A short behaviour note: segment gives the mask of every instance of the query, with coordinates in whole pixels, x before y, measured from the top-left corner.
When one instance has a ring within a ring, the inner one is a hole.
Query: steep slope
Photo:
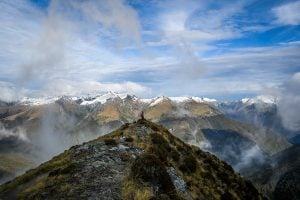
[[[61,98],[50,104],[26,105],[14,103],[7,106],[0,106],[0,134],[0,155],[4,155],[0,157],[0,169],[7,169],[2,171],[2,176],[0,176],[0,184],[9,177],[14,176],[22,172],[29,167],[36,166],[36,163],[40,163],[61,152],[75,144],[78,140],[76,134],[72,135],[72,130],[81,119],[85,117],[88,109],[83,106],[79,106],[73,101]]]
[[[74,199],[139,199],[143,200],[152,199],[245,199],[263,199],[250,182],[236,174],[230,166],[209,153],[204,152],[196,147],[187,145],[171,134],[161,126],[145,120],[140,120],[134,123],[123,125],[120,129],[90,142],[75,146],[36,168],[28,171],[23,175],[5,184],[0,187],[0,199],[59,199],[63,198]]]
[[[32,158],[28,158],[27,155],[26,155],[19,153],[10,153],[6,152],[8,153],[0,153],[0,161],[1,159],[0,166],[0,180],[1,180],[0,184],[13,178],[23,173],[25,169],[29,169],[32,165],[33,167]]]
[[[213,115],[215,116],[203,117],[180,117],[166,118],[158,122],[169,128],[170,132],[188,143],[199,146],[204,149],[213,153],[233,166],[237,170],[244,175],[247,175],[257,168],[253,166],[259,165],[263,166],[268,165],[268,157],[276,153],[281,151],[290,146],[288,142],[284,140],[280,137],[265,129],[256,127],[248,124],[243,124],[222,115]]]
[[[260,188],[263,193],[274,199],[282,200],[285,199],[300,199],[300,185],[299,181],[300,171],[300,145],[295,145],[275,155],[270,158],[270,162],[273,163],[271,167],[258,169],[256,173],[255,173],[248,177]]]

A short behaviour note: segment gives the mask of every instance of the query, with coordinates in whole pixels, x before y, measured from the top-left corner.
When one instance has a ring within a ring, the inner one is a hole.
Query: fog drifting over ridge
[[[291,79],[281,86],[279,94],[279,97],[278,110],[283,122],[283,125],[288,129],[294,131],[299,131],[300,129],[300,78],[300,74],[299,72],[295,74],[294,75]]]

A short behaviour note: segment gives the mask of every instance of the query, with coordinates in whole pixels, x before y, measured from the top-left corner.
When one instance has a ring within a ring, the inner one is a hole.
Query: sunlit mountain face
[[[1,0],[0,6],[0,184],[16,177],[72,147],[95,139],[130,123],[135,124],[142,112],[145,119],[165,128],[173,136],[186,144],[188,149],[199,148],[214,155],[254,184],[256,188],[253,199],[261,198],[276,199],[300,199],[297,179],[299,175],[300,101],[300,0],[272,1],[251,0],[247,1],[158,0],[62,0]],[[187,184],[185,190],[191,192],[183,199],[198,199],[198,193],[212,199],[233,199],[237,196],[246,199],[247,193],[238,193],[235,187],[222,188],[220,183],[230,182],[232,173],[226,173],[217,187],[218,191],[208,188],[199,191],[192,188],[202,181],[182,176],[180,180]],[[145,191],[136,194],[135,199],[145,199],[143,195],[155,194],[153,198],[176,198],[164,187],[146,187]],[[0,188],[0,194],[5,194],[5,198],[25,198],[36,189],[33,185],[18,195],[4,192],[6,186]],[[213,181],[213,177],[201,176],[206,173],[200,157],[196,162],[200,167],[197,176]],[[59,168],[57,172],[43,171],[43,176],[64,171]],[[176,148],[181,154],[189,156],[189,151]],[[150,149],[137,145],[151,155]],[[173,161],[167,165],[159,165],[159,169],[172,165]],[[89,158],[79,157],[80,162]],[[177,162],[182,165],[184,157]],[[124,163],[132,165],[131,160]],[[186,173],[183,167],[180,173]],[[159,192],[153,188],[161,188]],[[162,197],[156,194],[168,195]]]

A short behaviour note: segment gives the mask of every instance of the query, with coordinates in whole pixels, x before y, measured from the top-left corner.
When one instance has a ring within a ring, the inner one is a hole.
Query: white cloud
[[[200,71],[197,74],[197,68],[193,68],[191,64],[186,66],[184,62],[180,62],[170,65],[174,68],[168,68],[167,71],[163,70],[157,72],[158,76],[162,76],[159,83],[160,87],[154,91],[167,95],[181,95],[184,90],[184,94],[205,96],[207,95],[211,97],[218,96],[222,96],[229,99],[236,94],[256,94],[267,88],[273,87],[277,87],[290,77],[287,73],[282,73],[283,70],[292,73],[297,67],[300,68],[300,58],[298,53],[300,50],[300,46],[290,45],[286,44],[264,48],[237,48],[239,49],[230,48],[226,49],[227,53],[195,61],[194,63],[198,63]],[[192,58],[186,60],[193,60]]]
[[[258,146],[259,145],[255,145],[247,149],[243,149],[242,154],[239,161],[234,167],[235,170],[239,171],[248,167],[254,164],[254,163],[258,165],[263,163],[266,161],[262,151]]]
[[[185,25],[187,18],[188,20],[189,15],[190,14],[182,10],[178,11],[174,11],[167,14],[162,17],[162,26],[163,30],[167,31],[176,32],[174,31],[178,31],[180,32],[185,30],[186,29]]]
[[[200,57],[204,52],[218,48],[211,43],[219,40],[239,37],[241,35],[240,31],[233,24],[233,17],[241,11],[245,3],[238,3],[214,9],[210,9],[207,2],[191,1],[184,2],[182,1],[174,1],[180,4],[182,6],[174,6],[173,2],[164,4],[165,10],[160,16],[160,29],[163,33],[158,41],[154,42],[150,42],[150,46],[169,46],[172,48],[173,60],[176,62],[169,65],[171,70],[168,75],[171,80],[166,82],[182,82],[182,85],[196,84],[193,81],[203,77],[210,66]]]
[[[275,15],[277,19],[277,23],[284,25],[299,25],[300,23],[300,1],[294,1],[296,2],[292,2],[273,8],[273,12]]]
[[[210,2],[193,0],[187,1],[179,0],[159,3],[161,10],[154,10],[153,16],[147,16],[144,22],[155,18],[156,25],[146,30],[141,26],[138,12],[123,0],[52,1],[47,13],[37,8],[28,1],[15,0],[9,1],[1,1],[0,24],[1,28],[0,35],[0,80],[14,83],[12,87],[0,87],[2,99],[10,99],[17,98],[22,90],[21,96],[31,93],[27,91],[30,87],[40,90],[33,93],[45,92],[61,94],[66,93],[72,94],[78,82],[83,83],[79,88],[84,88],[89,91],[94,87],[105,91],[103,84],[117,91],[125,90],[126,82],[138,82],[141,88],[128,87],[126,90],[134,92],[147,91],[148,89],[140,89],[146,86],[151,88],[156,94],[165,93],[172,95],[178,95],[183,91],[199,95],[206,93],[214,94],[224,91],[229,93],[249,91],[256,92],[266,85],[271,86],[277,85],[284,80],[289,72],[281,74],[282,70],[289,71],[289,67],[299,67],[299,43],[293,43],[276,46],[255,48],[232,48],[215,44],[218,40],[236,38],[244,35],[243,31],[259,30],[264,27],[254,25],[247,30],[236,25],[236,16],[244,11],[245,2],[233,4],[221,3],[214,7],[209,7]],[[206,55],[210,50],[214,50],[214,55]],[[96,86],[84,86],[94,82]],[[67,86],[59,89],[59,84]],[[139,42],[144,43],[140,49]],[[19,82],[16,81],[19,74]]]
[[[47,93],[53,95],[51,96],[68,95],[72,96],[74,95],[78,95],[96,93],[101,93],[110,91],[120,93],[137,94],[141,94],[145,93],[149,91],[149,88],[143,86],[136,83],[131,82],[117,83],[102,83],[94,81],[85,81],[81,82],[81,81],[59,80],[56,80],[56,81],[48,84],[45,89],[46,89]]]
[[[18,128],[14,130],[9,130],[5,128],[1,123],[0,126],[0,140],[12,137],[18,138],[17,139],[22,141],[29,142],[29,139],[28,139],[26,131],[21,128]]]
[[[133,82],[109,83],[103,83],[95,81],[78,81],[63,79],[58,79],[52,82],[49,82],[42,88],[38,90],[30,90],[23,88],[19,88],[12,84],[4,82],[0,82],[0,100],[7,102],[16,101],[20,100],[24,97],[39,97],[47,95],[52,96],[61,96],[65,95],[70,96],[78,96],[90,94],[99,94],[111,91],[112,92],[131,94],[142,95],[148,95],[152,92],[150,88]]]
[[[299,131],[300,129],[300,76],[300,72],[293,74],[292,78],[280,87],[279,91],[277,91],[279,99],[278,106],[278,111],[282,119],[283,125],[288,129],[294,131]]]
[[[0,85],[0,95],[1,93],[0,99],[1,101],[10,102],[15,100],[16,99],[17,99],[16,91],[8,87],[1,87]]]
[[[87,1],[69,1],[71,5],[78,9],[83,13],[87,20],[92,20],[95,24],[99,23],[103,26],[106,33],[109,31],[111,35],[115,30],[121,34],[122,38],[116,41],[121,42],[121,39],[133,39],[134,42],[140,42],[141,38],[140,31],[141,33],[141,27],[139,19],[137,13],[133,8],[126,4],[125,0],[112,0],[108,1],[104,0],[89,0]]]
[[[181,7],[173,7],[168,4],[164,5],[168,7],[168,11],[162,14],[160,18],[161,22],[161,28],[165,34],[162,39],[162,43],[168,43],[173,45],[183,40],[186,42],[201,42],[205,44],[210,42],[219,40],[224,39],[235,38],[241,36],[241,31],[235,27],[233,17],[241,12],[245,3],[239,3],[237,2],[233,5],[229,5],[214,9],[208,8],[207,2],[191,1],[187,1],[190,3],[183,3]]]
[[[29,91],[23,88],[18,88],[13,84],[8,82],[0,81],[0,99],[1,101],[10,102],[15,101],[26,95],[28,92]]]
[[[146,91],[145,87],[126,80],[108,84],[98,82],[98,80],[105,79],[128,70],[138,70],[142,66],[136,66],[144,61],[123,59],[121,49],[141,42],[139,18],[135,10],[128,5],[122,0],[107,1],[103,0],[91,1],[51,1],[46,13],[39,9],[30,2],[18,0],[0,2],[0,25],[2,29],[0,33],[0,68],[1,72],[0,79],[9,80],[12,84],[4,82],[0,86],[1,99],[7,101],[16,100],[25,95],[38,94],[56,94],[61,95],[74,94],[77,88],[80,94],[85,88],[86,93],[97,90],[100,92],[109,90],[120,92],[141,93]],[[40,91],[27,90],[31,86],[38,87]],[[143,62],[146,66],[150,64]],[[107,40],[111,42],[106,44]]]

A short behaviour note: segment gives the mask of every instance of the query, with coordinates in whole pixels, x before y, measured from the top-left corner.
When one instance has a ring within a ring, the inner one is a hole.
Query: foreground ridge
[[[236,174],[230,166],[211,154],[203,151],[196,147],[188,145],[172,135],[169,131],[161,126],[146,120],[140,120],[130,124],[124,124],[121,128],[95,140],[72,147],[68,150],[36,168],[28,171],[23,175],[0,186],[0,199],[89,199],[139,199],[143,200],[152,199],[240,199],[254,200],[263,198],[254,187],[251,182]]]

